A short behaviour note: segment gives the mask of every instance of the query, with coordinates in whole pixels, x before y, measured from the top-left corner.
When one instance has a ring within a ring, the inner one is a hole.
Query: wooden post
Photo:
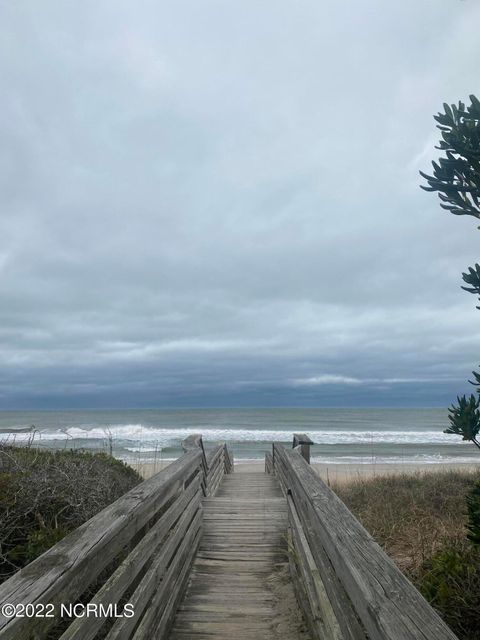
[[[207,495],[207,479],[209,468],[206,457],[202,438],[202,434],[192,434],[182,441],[182,447],[185,452],[193,451],[200,449],[202,454],[203,481],[202,484],[203,491],[205,496]]]
[[[299,452],[309,465],[310,463],[310,447],[314,442],[305,434],[293,434],[293,447],[294,449],[298,448]]]
[[[185,439],[182,443],[182,449],[186,452],[200,448],[202,453],[202,462],[207,473],[208,469],[208,465],[206,459],[202,436],[201,434],[193,434]]]

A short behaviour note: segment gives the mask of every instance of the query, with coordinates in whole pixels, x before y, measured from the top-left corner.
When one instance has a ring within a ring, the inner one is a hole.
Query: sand
[[[470,463],[452,463],[418,464],[401,463],[397,464],[376,464],[372,463],[364,464],[325,464],[313,463],[312,467],[325,482],[332,484],[350,482],[355,480],[387,475],[410,474],[418,472],[442,472],[454,470],[472,471],[480,469],[480,458],[479,463],[475,465]],[[131,464],[146,480],[171,462],[158,462],[154,463],[147,463]],[[235,463],[235,473],[250,472],[264,472],[264,461],[257,462]]]

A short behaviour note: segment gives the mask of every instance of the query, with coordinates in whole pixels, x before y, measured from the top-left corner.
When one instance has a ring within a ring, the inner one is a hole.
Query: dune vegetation
[[[397,565],[422,593],[456,634],[463,640],[480,640],[480,553],[478,519],[480,512],[480,472],[445,471],[377,477],[357,480],[347,484],[340,484],[333,487],[336,492],[376,540],[394,560]]]
[[[138,473],[122,462],[105,453],[89,453],[80,451],[40,449],[32,446],[18,447],[0,443],[0,582],[7,579],[18,570],[33,560],[73,530],[89,519],[142,480]]]

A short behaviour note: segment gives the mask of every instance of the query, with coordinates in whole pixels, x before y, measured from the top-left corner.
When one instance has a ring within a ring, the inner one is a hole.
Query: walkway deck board
[[[202,540],[194,565],[188,589],[176,617],[170,640],[205,640],[234,638],[238,640],[267,640],[279,638],[276,628],[279,600],[271,588],[271,578],[284,569],[287,562],[286,549],[287,505],[276,479],[263,473],[235,473],[224,477],[215,497],[204,499],[204,526]]]

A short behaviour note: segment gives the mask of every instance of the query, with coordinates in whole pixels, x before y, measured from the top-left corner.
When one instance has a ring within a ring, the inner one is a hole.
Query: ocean
[[[236,462],[261,460],[273,441],[291,444],[293,432],[306,433],[314,442],[311,453],[313,461],[331,464],[404,463],[432,464],[450,462],[480,462],[480,454],[471,443],[464,442],[457,436],[444,434],[443,430],[448,424],[447,411],[441,409],[232,409],[144,410],[6,411],[0,412],[0,441],[21,443],[32,439],[35,444],[42,447],[112,451],[113,455],[127,462],[155,462],[173,460],[181,454],[181,440],[193,433],[202,433],[206,447],[225,440],[233,450]],[[26,432],[34,424],[34,431]]]

